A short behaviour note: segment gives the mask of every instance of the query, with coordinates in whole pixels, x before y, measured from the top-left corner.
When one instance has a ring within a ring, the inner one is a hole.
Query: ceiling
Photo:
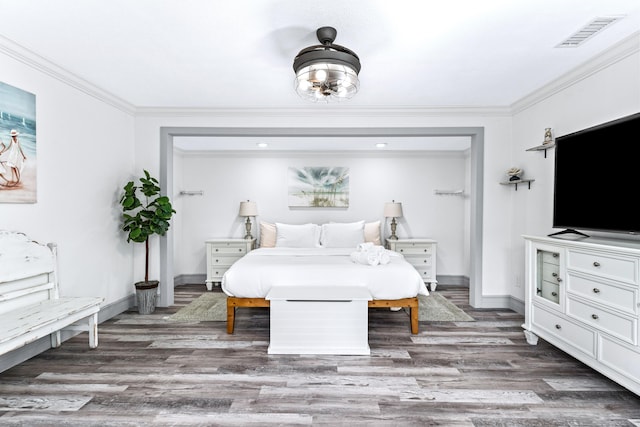
[[[325,0],[319,3],[301,0],[0,0],[1,36],[104,91],[136,109],[155,108],[180,109],[332,109],[334,105],[310,104],[297,96],[293,88],[293,57],[303,48],[317,43],[315,29],[329,25],[338,29],[336,43],[354,50],[361,58],[360,91],[353,99],[343,102],[341,108],[388,108],[507,107],[640,30],[640,0],[456,0],[438,1],[412,0]],[[623,16],[576,48],[555,47],[596,17]]]

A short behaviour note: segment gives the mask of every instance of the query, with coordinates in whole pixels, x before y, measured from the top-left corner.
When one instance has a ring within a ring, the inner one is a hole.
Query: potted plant
[[[144,281],[135,283],[138,310],[140,314],[149,314],[155,312],[158,285],[160,281],[154,280],[150,281],[148,276],[149,268],[149,237],[155,234],[164,236],[170,226],[170,220],[175,211],[172,207],[169,197],[160,195],[161,191],[158,180],[150,175],[148,171],[144,169],[144,176],[139,178],[139,186],[133,181],[128,182],[124,188],[124,193],[120,201],[123,212],[123,229],[127,234],[127,242],[145,243],[145,272]]]

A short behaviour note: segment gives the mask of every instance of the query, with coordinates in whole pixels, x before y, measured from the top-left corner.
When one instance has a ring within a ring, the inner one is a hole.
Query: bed
[[[322,226],[320,231],[307,224],[308,231],[312,233],[305,242],[301,242],[297,231],[293,235],[297,240],[288,237],[292,236],[287,226],[278,223],[276,243],[252,251],[236,262],[224,275],[222,281],[222,290],[227,296],[227,330],[230,334],[234,332],[235,314],[236,309],[242,307],[269,307],[271,302],[266,298],[272,288],[278,286],[296,287],[325,286],[330,293],[332,287],[347,286],[365,286],[373,298],[367,303],[370,308],[408,307],[410,311],[411,333],[418,334],[418,295],[429,295],[421,276],[411,264],[400,254],[386,250],[374,244],[377,251],[383,251],[388,260],[384,263],[354,262],[354,254],[358,249],[358,236],[363,235],[354,233],[355,238],[349,236],[347,224]],[[265,233],[261,223],[261,232]]]

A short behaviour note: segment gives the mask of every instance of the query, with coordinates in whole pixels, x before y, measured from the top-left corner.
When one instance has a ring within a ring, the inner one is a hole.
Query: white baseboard
[[[204,285],[206,281],[206,274],[183,274],[174,277],[174,287],[183,285],[188,284],[198,284],[200,283]]]

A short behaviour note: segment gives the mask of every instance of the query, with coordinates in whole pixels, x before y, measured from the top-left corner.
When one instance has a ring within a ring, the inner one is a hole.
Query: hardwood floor
[[[165,318],[205,291],[205,285],[187,285],[176,288],[176,306],[143,316],[129,311],[100,325],[99,348],[89,351],[84,333],[22,364],[0,374],[0,425],[49,426],[275,425],[426,426],[640,426],[640,398],[540,339],[538,346],[527,345],[522,330],[523,317],[509,310],[473,310],[467,305],[468,289],[439,286],[437,291],[467,311],[477,322],[446,323],[421,322],[419,335],[410,335],[408,314],[377,309],[370,310],[369,338],[372,356],[325,356],[267,355],[269,319],[267,308],[240,309],[237,314],[235,334],[227,335],[225,322],[173,323]]]

